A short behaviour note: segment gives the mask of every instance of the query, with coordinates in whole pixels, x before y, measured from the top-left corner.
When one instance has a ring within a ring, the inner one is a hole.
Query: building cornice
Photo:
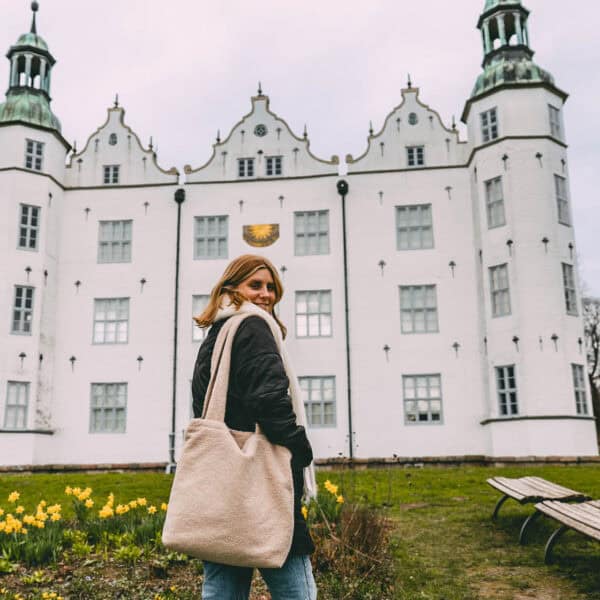
[[[0,127],[5,127],[10,126],[19,125],[47,132],[53,134],[64,147],[65,147],[66,153],[70,152],[72,148],[71,146],[65,139],[56,129],[42,126],[37,124],[22,120],[14,120],[16,121],[0,122]]]
[[[593,416],[575,415],[523,415],[525,416],[496,417],[485,419],[480,422],[481,425],[487,425],[491,423],[508,423],[516,421],[526,421],[533,420],[537,421],[542,420],[571,420],[594,421],[597,419]]]

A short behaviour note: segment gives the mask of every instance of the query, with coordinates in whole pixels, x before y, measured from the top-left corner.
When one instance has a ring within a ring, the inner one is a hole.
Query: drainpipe
[[[172,383],[172,398],[171,429],[169,435],[169,462],[166,468],[166,473],[172,473],[176,470],[175,453],[176,425],[176,400],[177,378],[178,327],[179,289],[180,244],[181,224],[181,208],[182,204],[185,200],[185,190],[182,188],[175,190],[174,199],[177,204],[177,226],[176,249],[175,291],[174,298],[175,308],[174,312],[173,343],[173,360]]]
[[[352,413],[351,390],[350,351],[349,326],[349,311],[348,288],[347,246],[346,215],[346,198],[349,188],[348,183],[343,179],[338,181],[336,185],[338,193],[341,197],[342,201],[342,221],[343,245],[344,292],[345,308],[346,355],[347,381],[348,415],[348,434],[349,458],[353,459],[353,449],[354,445],[353,440]]]

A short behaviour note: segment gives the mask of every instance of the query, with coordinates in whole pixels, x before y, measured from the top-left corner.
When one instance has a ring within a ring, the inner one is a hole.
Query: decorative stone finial
[[[412,87],[412,83],[410,73],[408,75],[407,83],[408,89],[411,89]]]
[[[218,143],[220,143],[221,139],[220,135],[220,131],[218,128],[217,132],[216,141]]]
[[[114,108],[118,108],[119,106],[119,99],[118,92],[115,96],[114,104]]]
[[[150,136],[149,143],[149,149],[152,150],[153,150],[153,138],[154,137]]]
[[[307,128],[306,124],[304,125],[303,136],[305,138],[307,138]]]
[[[372,121],[369,121],[369,135],[372,136],[373,134],[373,130]]]
[[[258,85],[258,96],[262,96],[263,94],[261,83],[259,80]]]
[[[34,1],[31,4],[31,9],[33,12],[32,22],[31,29],[31,33],[37,34],[36,23],[36,13],[39,9],[39,6],[38,2]]]

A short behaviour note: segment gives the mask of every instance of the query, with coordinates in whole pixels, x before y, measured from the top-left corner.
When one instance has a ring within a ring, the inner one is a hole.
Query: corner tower
[[[482,329],[482,365],[486,381],[487,396],[482,425],[488,429],[491,455],[586,455],[598,453],[585,368],[581,303],[569,190],[567,152],[561,109],[568,95],[557,87],[552,76],[534,62],[529,40],[529,11],[517,0],[487,0],[478,22],[483,42],[483,68],[463,113],[472,150],[470,168],[476,248],[479,272],[480,318]]]

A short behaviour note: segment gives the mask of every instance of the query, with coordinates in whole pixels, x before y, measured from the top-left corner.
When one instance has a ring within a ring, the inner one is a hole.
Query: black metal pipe
[[[346,344],[347,389],[348,409],[348,432],[349,458],[352,459],[354,454],[353,446],[352,407],[350,356],[350,338],[349,315],[348,284],[347,249],[346,209],[345,199],[349,189],[348,183],[344,179],[337,181],[337,190],[342,200],[342,222],[343,244],[343,260],[344,282],[345,318]]]
[[[172,390],[171,430],[169,434],[169,462],[166,468],[166,472],[170,473],[174,472],[176,467],[175,456],[176,423],[177,371],[178,338],[179,278],[180,256],[181,212],[181,206],[185,199],[185,190],[179,187],[175,192],[174,199],[177,204],[177,224],[176,247],[175,282],[174,305],[173,354]]]

